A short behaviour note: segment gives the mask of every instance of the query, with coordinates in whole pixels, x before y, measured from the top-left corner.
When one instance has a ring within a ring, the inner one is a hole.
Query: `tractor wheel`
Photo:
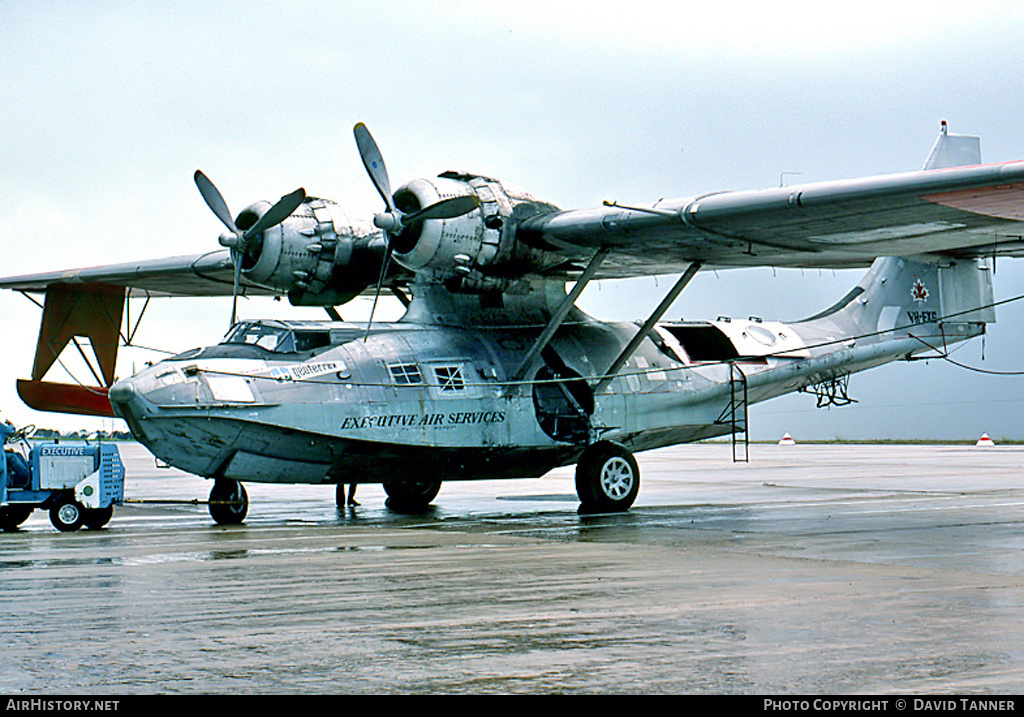
[[[81,528],[84,522],[84,507],[76,501],[72,493],[65,493],[58,498],[56,502],[50,509],[49,513],[51,522],[55,528],[62,532],[73,532]]]

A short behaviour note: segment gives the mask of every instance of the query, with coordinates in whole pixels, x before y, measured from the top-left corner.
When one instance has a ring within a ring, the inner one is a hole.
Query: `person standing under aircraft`
[[[349,489],[347,498],[346,500],[345,483],[338,483],[336,490],[336,504],[338,508],[346,506],[353,507],[361,505],[355,500],[356,483],[349,484]]]

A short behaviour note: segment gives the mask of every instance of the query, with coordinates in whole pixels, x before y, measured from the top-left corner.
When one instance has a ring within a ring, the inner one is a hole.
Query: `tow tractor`
[[[84,526],[89,529],[100,529],[111,520],[114,505],[122,505],[124,489],[124,469],[117,446],[110,443],[63,443],[59,441],[28,443],[34,427],[29,426],[12,431],[6,438],[4,450],[0,450],[0,530],[14,532],[37,508],[49,511],[51,523],[61,532],[72,532]]]

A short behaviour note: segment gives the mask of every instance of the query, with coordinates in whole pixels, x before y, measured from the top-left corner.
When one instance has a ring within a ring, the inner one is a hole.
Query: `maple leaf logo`
[[[912,297],[915,302],[922,302],[926,301],[929,295],[929,292],[919,277],[913,285],[911,292]]]

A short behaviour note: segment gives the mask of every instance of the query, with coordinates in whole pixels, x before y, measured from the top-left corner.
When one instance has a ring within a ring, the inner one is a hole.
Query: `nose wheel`
[[[227,479],[216,479],[210,493],[208,507],[211,516],[217,524],[239,524],[244,520],[248,509],[248,497],[244,486],[238,481]]]
[[[618,512],[626,511],[633,503],[639,491],[639,471],[636,460],[630,452],[621,445],[608,441],[599,441],[586,448],[577,464],[576,473],[576,485],[578,496],[581,502],[581,512],[589,513]]]

